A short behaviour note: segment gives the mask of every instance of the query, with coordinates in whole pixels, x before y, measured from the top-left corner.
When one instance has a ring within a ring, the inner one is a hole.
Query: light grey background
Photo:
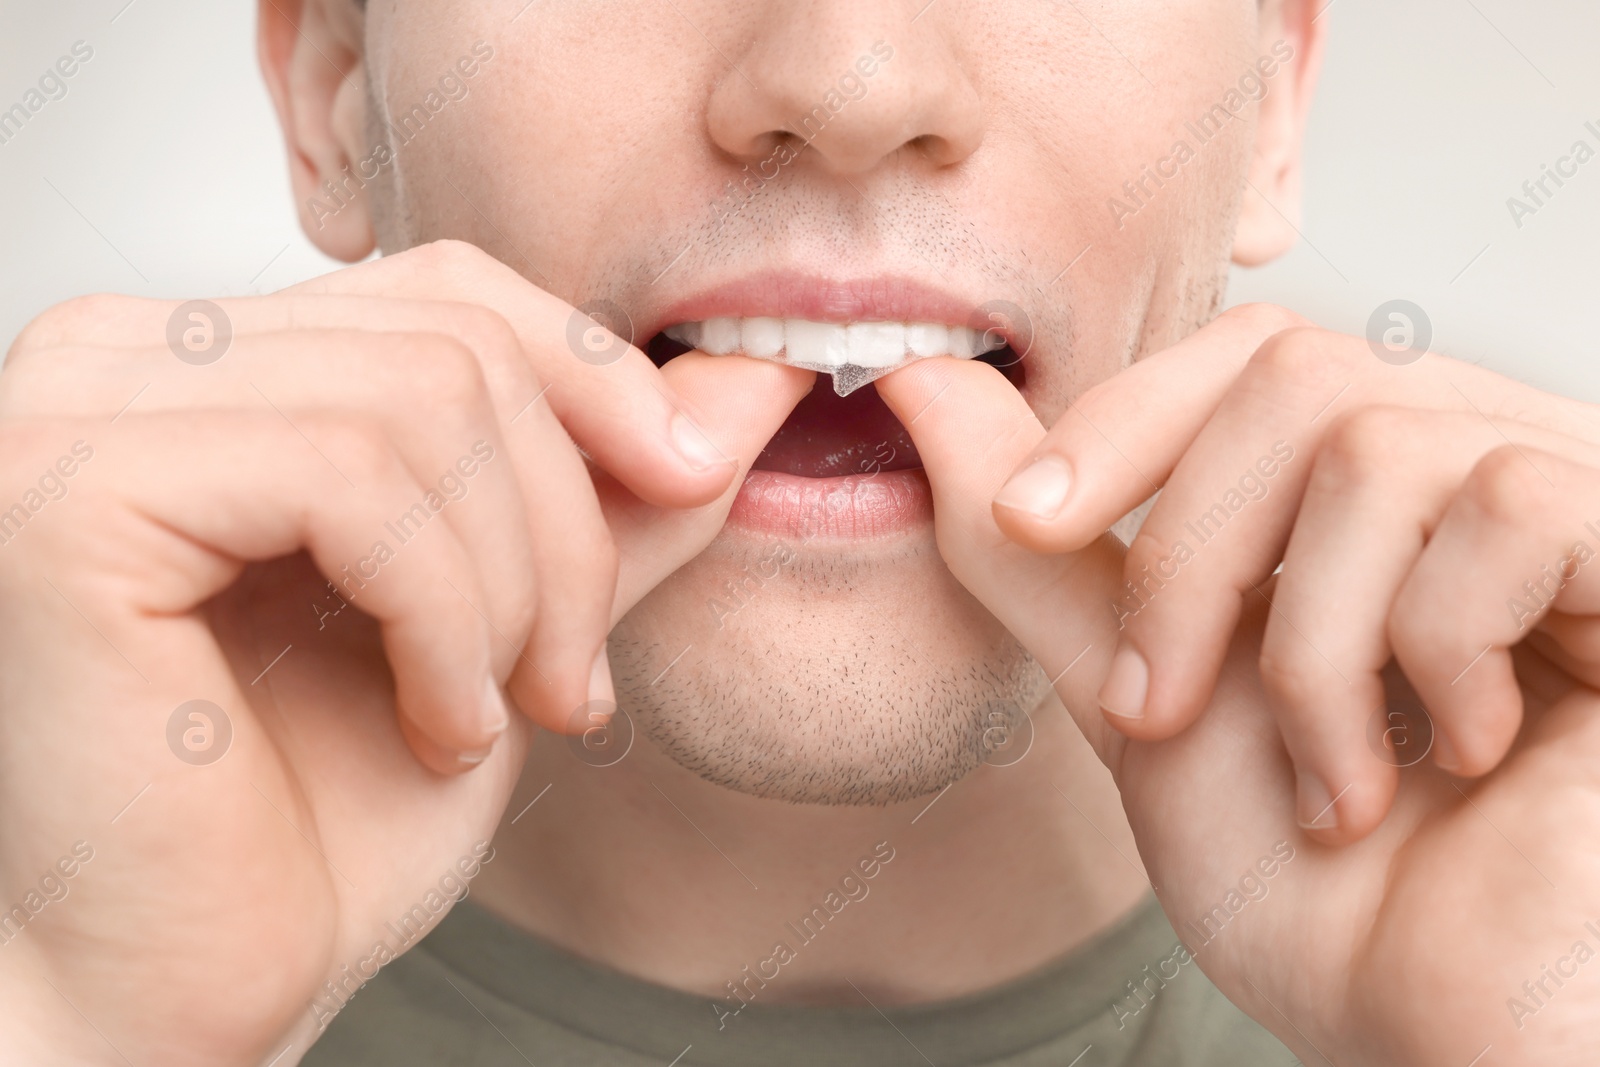
[[[1412,299],[1432,317],[1435,348],[1546,388],[1600,402],[1600,366],[1593,334],[1600,298],[1600,157],[1591,162],[1519,230],[1505,202],[1581,138],[1600,151],[1600,137],[1584,128],[1585,120],[1600,128],[1600,4],[1592,0],[1333,0],[1322,16],[1332,22],[1329,58],[1308,144],[1304,240],[1286,259],[1263,270],[1236,272],[1230,300],[1270,300],[1293,308],[1328,326],[1359,335],[1374,307],[1392,298]],[[337,266],[312,248],[295,223],[281,140],[254,58],[255,3],[237,0],[0,0],[0,109],[9,108],[78,39],[94,47],[94,56],[0,153],[0,349],[40,310],[70,296],[97,290],[181,298],[270,291]]]

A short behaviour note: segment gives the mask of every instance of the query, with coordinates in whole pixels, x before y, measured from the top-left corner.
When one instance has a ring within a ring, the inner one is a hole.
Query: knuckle
[[[520,350],[520,341],[510,322],[498,312],[483,305],[461,302],[450,302],[446,304],[448,320],[457,336],[463,339],[474,351],[500,355]]]
[[[1319,477],[1341,484],[1364,481],[1377,472],[1391,469],[1417,438],[1424,416],[1413,410],[1388,406],[1371,406],[1358,408],[1337,418],[1329,429],[1319,452],[1317,465]]]
[[[1327,692],[1327,683],[1313,661],[1295,644],[1269,632],[1258,658],[1258,672],[1263,686],[1278,709],[1303,707],[1310,703],[1317,694]]]
[[[1543,515],[1556,504],[1555,492],[1530,462],[1529,458],[1515,446],[1507,444],[1496,448],[1484,455],[1472,469],[1462,489],[1462,498],[1482,516],[1492,522],[1506,525],[1525,523],[1532,517]]]
[[[1238,324],[1251,333],[1263,336],[1271,336],[1283,331],[1312,325],[1309,320],[1286,308],[1266,302],[1254,302],[1235,306],[1224,311],[1219,317]]]
[[[505,269],[502,264],[476,245],[459,239],[445,238],[412,249],[404,254],[425,268],[447,276],[462,279],[481,275],[487,271],[496,271]]]
[[[1461,644],[1455,616],[1423,608],[1413,588],[1406,587],[1397,597],[1384,623],[1385,637],[1393,653],[1409,672],[1419,664],[1440,659],[1446,648],[1455,649]]]
[[[523,380],[533,375],[531,365],[523,352],[521,340],[509,320],[493,309],[483,305],[461,302],[450,302],[445,305],[445,319],[449,332],[460,339],[472,352],[486,381],[506,382]]]
[[[404,335],[394,346],[394,355],[406,364],[404,380],[417,405],[437,415],[452,416],[477,410],[486,398],[487,386],[482,367],[471,348],[457,338],[443,334],[419,333]]]
[[[365,417],[348,414],[312,414],[304,417],[307,437],[316,442],[323,451],[332,456],[339,470],[358,486],[381,483],[391,477],[399,466],[398,456],[388,436],[379,423]]]
[[[1139,576],[1158,567],[1168,555],[1168,548],[1149,529],[1148,519],[1146,525],[1142,527],[1130,544],[1125,557],[1124,578],[1137,584]]]
[[[1251,370],[1269,387],[1290,390],[1311,390],[1317,397],[1349,381],[1353,373],[1353,351],[1345,338],[1317,327],[1295,327],[1272,334],[1257,350],[1251,360]]]
[[[411,250],[412,257],[424,259],[433,264],[440,265],[469,262],[481,255],[481,251],[469,242],[452,238],[443,238],[426,243]]]
[[[75,297],[47,309],[27,324],[14,340],[6,361],[8,366],[18,357],[71,343],[82,334],[85,325],[111,317],[134,298],[106,293],[98,293]]]
[[[1175,603],[1170,595],[1162,596],[1169,586],[1180,578],[1182,557],[1147,530],[1148,524],[1135,537],[1128,550],[1124,563],[1122,594],[1125,605],[1138,606],[1129,619],[1131,625],[1135,616],[1145,615],[1147,608],[1157,616],[1165,615],[1168,609],[1163,606],[1193,601],[1181,596]],[[1198,590],[1190,589],[1191,596]]]

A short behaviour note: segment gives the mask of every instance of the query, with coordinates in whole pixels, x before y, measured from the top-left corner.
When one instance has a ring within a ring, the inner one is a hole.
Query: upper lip
[[[636,341],[641,344],[668,326],[720,317],[775,317],[844,324],[859,322],[911,322],[970,325],[984,300],[967,298],[909,277],[896,275],[838,279],[781,271],[769,271],[751,275],[687,296],[661,308],[645,321]]]

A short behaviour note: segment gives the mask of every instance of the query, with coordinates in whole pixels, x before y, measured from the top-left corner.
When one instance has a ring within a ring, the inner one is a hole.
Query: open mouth
[[[873,388],[854,388],[842,397],[829,377],[856,368],[883,371],[918,358],[946,355],[977,359],[996,367],[1020,390],[1026,379],[1025,365],[1003,336],[993,333],[986,336],[969,327],[930,323],[826,323],[795,319],[727,318],[671,325],[647,342],[645,350],[658,366],[695,347],[712,355],[740,353],[817,369],[835,368],[819,375],[811,393],[797,405],[751,468],[806,479],[872,478],[898,471],[920,471],[922,464],[909,434]]]
[[[732,503],[725,529],[781,539],[787,543],[832,542],[845,554],[863,551],[870,540],[894,542],[907,533],[928,534],[934,520],[931,486],[912,438],[869,383],[918,359],[942,356],[981,360],[996,367],[1019,389],[1024,386],[1033,333],[1025,310],[1003,300],[976,301],[974,292],[949,291],[911,276],[887,272],[839,278],[782,268],[753,272],[683,296],[655,310],[644,334],[647,355],[659,366],[691,349],[715,356],[738,354],[818,371],[813,389],[793,410],[748,471]]]

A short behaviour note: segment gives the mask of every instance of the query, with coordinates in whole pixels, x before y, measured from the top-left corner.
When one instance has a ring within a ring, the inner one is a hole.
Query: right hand
[[[1592,975],[1548,1000],[1519,986],[1589,957],[1575,948],[1600,901],[1600,863],[1583,843],[1600,836],[1600,692],[1580,679],[1523,657],[1509,679],[1529,711],[1512,754],[1476,782],[1458,783],[1426,760],[1406,770],[1392,809],[1375,830],[1343,848],[1323,845],[1298,823],[1293,770],[1257,666],[1268,630],[1268,603],[1245,603],[1237,628],[1230,622],[1225,661],[1195,723],[1168,740],[1131,740],[1102,715],[1097,697],[1113,663],[1129,551],[1108,533],[1072,552],[1036,552],[1015,542],[996,520],[994,498],[1008,474],[1045,445],[1048,434],[1019,392],[994,367],[939,357],[914,363],[876,382],[885,402],[906,420],[932,485],[937,543],[951,572],[1035,656],[1063,704],[1112,775],[1154,891],[1185,948],[1160,962],[1161,988],[1193,960],[1224,994],[1310,1064],[1405,1064],[1420,1067],[1592,1063],[1600,1035]],[[1503,498],[1541,503],[1516,524],[1553,539],[1600,500],[1600,476],[1565,458],[1532,450],[1508,471],[1523,491]],[[1473,621],[1454,597],[1469,558],[1530,568],[1524,552],[1538,537],[1505,537],[1487,553],[1449,529],[1433,538],[1452,547],[1427,565],[1429,581],[1413,591],[1438,616]],[[1181,342],[1191,357],[1256,348],[1235,317]],[[1130,984],[1111,1012],[1137,1014],[1160,988]],[[1528,459],[1552,476],[1549,493],[1526,493]],[[1389,672],[1396,697],[1411,697],[1399,672]],[[1086,425],[1121,426],[1115,419],[1086,416]],[[1366,761],[1398,771],[1372,749]]]
[[[505,693],[537,724],[563,731],[587,700],[611,696],[603,642],[616,617],[715,538],[747,466],[809,387],[812,375],[769,363],[688,353],[659,371],[634,347],[605,367],[575,358],[566,341],[574,310],[471,246],[441,241],[267,297],[217,301],[233,327],[231,347],[206,366],[179,361],[165,339],[176,302],[90,297],[48,311],[17,338],[0,381],[0,915],[21,904],[27,921],[0,928],[1,1060],[51,1063],[295,1064],[327,1016],[311,1007],[326,983],[369,968],[377,943],[404,951],[388,928],[420,904],[432,925],[440,880],[481,863],[473,844],[491,837],[526,754],[529,724],[506,714]],[[194,716],[176,709],[198,699],[222,710]]]

